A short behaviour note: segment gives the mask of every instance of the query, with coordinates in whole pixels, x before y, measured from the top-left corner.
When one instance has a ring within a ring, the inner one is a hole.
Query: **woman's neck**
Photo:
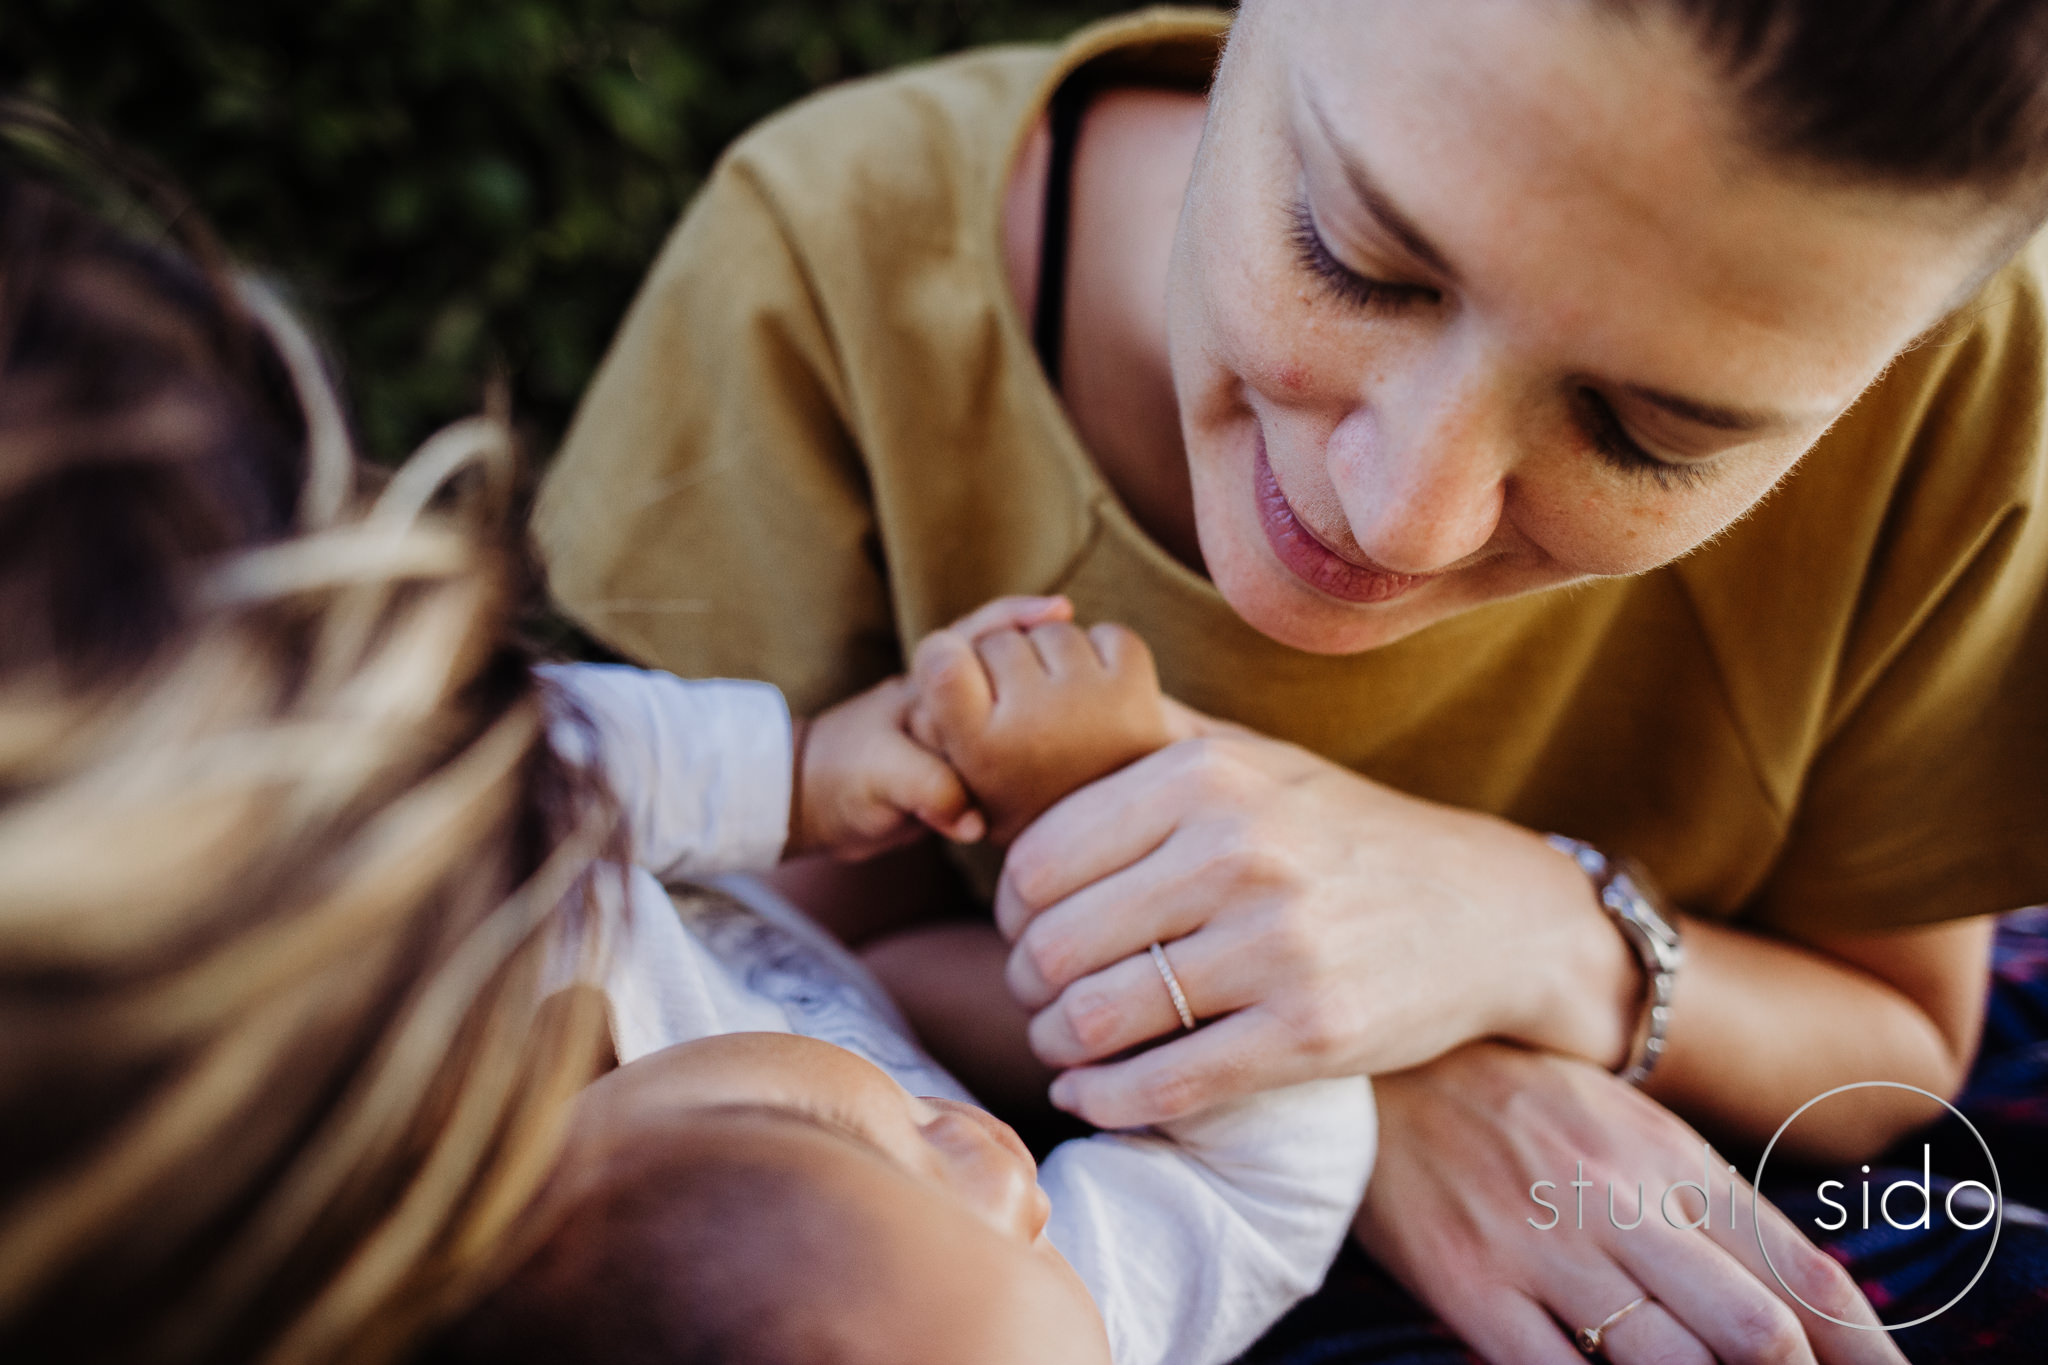
[[[1138,524],[1176,559],[1201,572],[1191,491],[1167,347],[1166,281],[1175,228],[1201,132],[1205,101],[1198,95],[1150,89],[1114,89],[1095,97],[1083,118],[1073,160],[1059,361],[1061,397],[1080,438],[1103,475]],[[1005,258],[1013,294],[1026,318],[1036,315],[1050,146],[1050,131],[1041,123],[1017,162],[1004,204]]]

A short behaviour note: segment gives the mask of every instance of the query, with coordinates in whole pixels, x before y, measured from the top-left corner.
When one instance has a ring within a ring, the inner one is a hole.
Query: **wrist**
[[[784,857],[793,858],[811,852],[812,821],[808,819],[804,808],[808,785],[805,780],[805,764],[813,722],[807,718],[793,718],[791,733],[791,797]]]
[[[1530,989],[1521,993],[1523,1011],[1504,1035],[1543,1050],[1581,1058],[1612,1072],[1624,1064],[1629,1054],[1642,1001],[1643,974],[1640,962],[1599,901],[1597,888],[1581,868],[1535,833],[1518,829],[1530,854],[1525,885],[1534,903],[1528,906],[1530,922],[1540,938],[1525,960],[1534,968],[1524,973]]]

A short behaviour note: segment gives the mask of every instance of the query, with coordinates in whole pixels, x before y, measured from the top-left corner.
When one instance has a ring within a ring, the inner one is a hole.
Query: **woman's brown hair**
[[[1992,198],[2017,194],[2033,205],[2048,177],[2048,5],[2038,0],[1650,0],[1651,4],[1675,10],[1701,37],[1741,95],[1743,121],[1753,141],[1766,153],[1855,178],[1922,189],[1974,189]],[[1647,0],[1602,0],[1622,14],[1644,13]]]
[[[448,428],[387,481],[364,476],[320,356],[275,296],[227,267],[188,222],[179,249],[119,232],[37,176],[0,170],[0,945],[0,1357],[13,1361],[377,1362],[392,1359],[518,1252],[523,1212],[551,1166],[569,1098],[593,1071],[603,1023],[587,992],[545,993],[594,959],[599,929],[583,891],[618,839],[616,812],[592,778],[561,763],[545,737],[555,713],[510,632],[524,563],[508,502],[512,449],[501,414]],[[62,140],[59,124],[18,114],[4,128]]]

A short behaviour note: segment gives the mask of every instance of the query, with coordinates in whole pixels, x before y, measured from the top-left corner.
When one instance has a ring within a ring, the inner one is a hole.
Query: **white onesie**
[[[612,954],[605,983],[616,1050],[622,1063],[690,1039],[738,1031],[792,1032],[841,1045],[875,1063],[915,1094],[972,1099],[919,1045],[872,975],[833,939],[746,874],[774,866],[786,839],[792,775],[791,723],[781,693],[765,683],[683,681],[666,674],[615,666],[565,665],[540,670],[595,725],[599,762],[628,819],[634,853],[622,914],[626,936]],[[1320,1285],[1362,1194],[1376,1147],[1376,1114],[1366,1079],[1344,1077],[1269,1092],[1154,1128],[1063,1142],[1043,1163],[1039,1179],[1052,1207],[1047,1235],[1087,1285],[1106,1323],[1115,1365],[1220,1365],[1237,1357],[1293,1304]],[[557,748],[574,761],[588,761],[589,732],[565,720],[554,729]],[[727,897],[670,897],[662,883],[714,883]]]

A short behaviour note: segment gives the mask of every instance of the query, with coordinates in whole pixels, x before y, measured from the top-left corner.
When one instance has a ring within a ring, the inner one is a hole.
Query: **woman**
[[[1410,5],[1264,0],[1225,17],[1153,11],[1050,50],[990,52],[828,96],[766,125],[731,153],[656,265],[545,489],[537,523],[558,597],[603,639],[676,672],[765,674],[810,706],[876,678],[920,635],[997,593],[1058,591],[1149,638],[1171,694],[1258,733],[1183,743],[1081,792],[1022,836],[995,896],[1015,946],[1008,972],[1061,1105],[1098,1124],[1138,1123],[1309,1074],[1386,1072],[1383,1160],[1358,1228],[1363,1244],[1491,1360],[1566,1361],[1578,1331],[1613,1359],[1893,1359],[1884,1343],[1785,1307],[1855,1300],[1839,1268],[1809,1247],[1766,1268],[1746,1227],[1695,1237],[1528,1237],[1529,1187],[1582,1157],[1593,1185],[1699,1168],[1691,1123],[1757,1146],[1805,1100],[1872,1074],[1952,1094],[1973,1052],[1993,912],[2041,896],[2047,740],[2030,688],[2048,649],[2035,617],[2048,551],[2042,518],[2042,261],[2028,248],[2048,174],[2047,16],[2030,4],[1835,5],[1818,0]],[[1800,1141],[1803,1156],[1861,1160],[1926,1115],[1887,1101]],[[1670,931],[1645,884],[1682,909],[1683,962],[1668,1013],[1644,1008],[1672,984]],[[1130,1057],[1181,1028],[1153,943],[1202,1027]],[[1617,883],[1624,851],[1651,874]]]

